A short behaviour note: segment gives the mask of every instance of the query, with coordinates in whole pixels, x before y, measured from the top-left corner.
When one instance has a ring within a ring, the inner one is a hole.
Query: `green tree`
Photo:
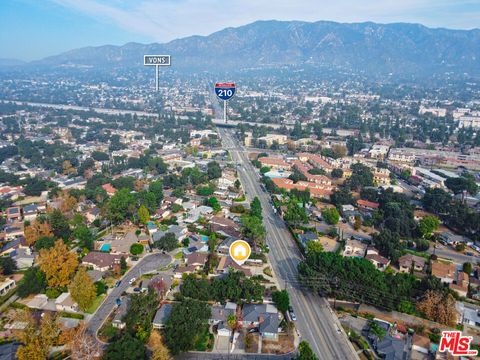
[[[254,198],[250,204],[250,215],[256,217],[260,219],[263,219],[262,214],[262,208],[261,203],[258,197],[254,197]]]
[[[126,260],[124,256],[123,255],[120,259],[120,267],[122,275],[125,274],[125,273],[127,269],[127,264]]]
[[[184,301],[174,304],[171,314],[166,323],[165,328],[165,343],[173,355],[193,349],[195,341],[200,334],[205,331],[208,324],[208,320],[211,313],[210,309],[206,303],[191,299],[185,299]]]
[[[56,238],[63,238],[66,242],[70,236],[71,232],[68,220],[64,214],[58,209],[54,209],[51,213],[48,214],[48,221]]]
[[[126,327],[128,332],[137,338],[142,341],[147,341],[150,335],[152,321],[159,303],[157,296],[154,290],[150,289],[147,293],[135,294],[131,296],[127,312],[123,320],[125,321]]]
[[[459,177],[455,178],[447,178],[445,184],[450,190],[456,194],[462,193],[464,191],[468,192],[469,194],[474,195],[478,192],[478,187],[475,180],[474,176],[464,176]]]
[[[0,257],[0,275],[10,275],[15,271],[17,270],[17,265],[15,260],[8,256],[2,256],[4,257]]]
[[[291,199],[287,205],[287,209],[284,215],[284,217],[285,221],[286,221],[294,226],[298,226],[299,224],[308,222],[308,216],[306,213],[304,208],[299,206],[295,200],[296,199]]]
[[[47,284],[45,274],[37,267],[31,267],[26,270],[23,278],[20,281],[17,287],[17,295],[24,298],[32,294],[36,294],[41,293],[46,289]]]
[[[266,232],[262,222],[259,218],[253,216],[243,215],[241,218],[242,227],[242,231],[243,235],[252,240],[255,245],[260,244],[265,240]]]
[[[240,179],[236,179],[234,183],[234,186],[237,191],[240,189],[241,185],[240,181],[238,180]]]
[[[149,188],[149,192],[153,193],[155,197],[157,206],[163,198],[163,185],[162,181],[158,180],[150,183]]]
[[[212,161],[207,164],[207,175],[209,180],[211,180],[219,178],[222,176],[222,170],[220,166],[216,161]]]
[[[307,255],[311,255],[315,253],[323,252],[324,250],[323,246],[322,245],[319,241],[309,241],[306,245],[306,251]]]
[[[427,215],[419,221],[419,229],[421,233],[424,238],[426,237],[428,238],[432,236],[433,232],[437,229],[440,224],[440,220],[436,217],[435,216]]]
[[[287,312],[290,304],[289,295],[287,291],[286,290],[282,290],[280,291],[274,291],[272,294],[272,299],[275,304],[277,308],[277,309],[283,313]]]
[[[400,238],[398,234],[387,229],[382,229],[381,231],[373,236],[373,242],[375,246],[379,251],[382,256],[389,258],[394,262],[398,260],[401,254],[403,247],[400,242]]]
[[[214,213],[218,213],[222,208],[217,198],[215,197],[211,197],[206,200],[206,205],[212,207]]]
[[[147,208],[143,205],[141,205],[138,211],[138,218],[140,223],[145,224],[150,220],[150,214]]]
[[[46,236],[42,236],[35,242],[34,247],[37,252],[38,252],[42,249],[48,249],[54,246],[55,240],[55,238],[53,237]]]
[[[75,229],[73,233],[74,237],[79,240],[79,246],[83,248],[87,248],[88,250],[92,250],[94,246],[94,236],[89,228],[84,224],[79,224]]]
[[[426,210],[432,212],[436,214],[443,214],[447,213],[452,199],[449,193],[445,192],[443,189],[437,188],[432,189],[427,189],[425,194],[422,200],[424,206]]]
[[[144,247],[143,245],[138,243],[135,243],[131,245],[130,249],[130,253],[133,255],[138,255],[144,252]]]
[[[167,251],[171,251],[178,247],[178,241],[176,238],[174,233],[167,232],[164,236],[161,237],[158,241],[154,242],[153,246],[160,249]]]
[[[339,168],[336,168],[332,170],[331,174],[332,178],[342,178],[343,176],[343,170]]]
[[[127,333],[126,333],[109,344],[108,345],[102,358],[104,360],[145,360],[148,358],[146,348],[143,342]]]
[[[330,225],[334,225],[338,223],[340,218],[340,215],[337,209],[335,208],[327,208],[322,211],[322,217],[325,221],[326,223]]]
[[[473,269],[473,265],[469,262],[465,262],[463,265],[463,272],[464,272],[470,276],[471,272],[472,274]]]
[[[156,197],[154,193],[149,191],[143,191],[138,194],[139,204],[144,206],[145,207],[146,207],[149,212],[153,212],[157,209],[158,203]]]
[[[135,198],[128,189],[124,188],[118,191],[114,194],[110,200],[107,205],[107,209],[108,217],[112,222],[117,223],[123,221],[132,215],[135,208]]]
[[[296,360],[318,360],[318,358],[311,348],[308,342],[304,341],[301,341],[298,348],[298,354],[296,358]]]

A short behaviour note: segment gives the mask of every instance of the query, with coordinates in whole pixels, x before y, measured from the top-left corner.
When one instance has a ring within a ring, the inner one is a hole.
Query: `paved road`
[[[474,256],[468,256],[463,253],[457,252],[451,248],[447,246],[441,249],[434,249],[432,244],[426,253],[432,254],[435,252],[436,255],[442,258],[450,259],[455,263],[459,265],[463,265],[463,263],[468,262],[475,264],[480,261],[480,257]],[[468,251],[473,253],[477,253],[473,250],[468,247],[466,251]]]
[[[132,268],[126,273],[122,279],[121,284],[117,287],[112,289],[110,293],[91,318],[87,324],[87,328],[89,332],[96,335],[105,320],[116,306],[115,301],[129,286],[129,281],[134,277],[138,279],[143,274],[157,270],[161,267],[168,265],[171,261],[171,256],[159,253],[154,253],[145,256]]]
[[[179,355],[175,357],[178,360],[290,360],[294,358],[295,354],[280,355],[258,354],[224,354],[208,353],[190,352]]]
[[[224,146],[229,149],[233,162],[237,164],[240,179],[250,201],[256,195],[262,203],[264,222],[267,232],[267,243],[270,248],[269,258],[282,287],[286,287],[290,295],[292,305],[297,315],[297,326],[302,338],[307,340],[320,359],[331,360],[336,359],[340,360],[359,359],[336,317],[325,299],[309,291],[302,289],[297,279],[297,265],[302,260],[302,256],[293,238],[282,219],[274,213],[268,194],[262,191],[259,182],[259,177],[246,155],[245,151],[234,138],[231,131],[224,128],[219,128]]]

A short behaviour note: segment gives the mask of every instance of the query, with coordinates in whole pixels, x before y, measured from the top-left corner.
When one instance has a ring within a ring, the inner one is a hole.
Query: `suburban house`
[[[13,207],[11,207],[6,209],[6,211],[7,221],[10,222],[21,221],[22,219],[21,208],[17,206]]]
[[[210,227],[211,231],[227,236],[238,237],[241,235],[240,230],[240,225],[230,219],[223,217],[218,216],[214,216],[210,221]]]
[[[218,264],[216,270],[217,274],[221,274],[228,273],[229,269],[233,269],[233,270],[242,272],[248,277],[252,276],[252,272],[248,269],[241,266],[231,259],[231,257],[227,256],[221,256],[220,255]]]
[[[103,252],[92,251],[85,255],[82,260],[82,263],[87,266],[92,266],[94,270],[102,271],[103,272],[112,269],[114,265],[120,263],[121,256]]]
[[[100,209],[96,206],[92,208],[85,213],[85,216],[88,222],[91,223],[96,220],[99,217],[100,213]]]
[[[0,283],[0,296],[3,296],[16,286],[16,284],[15,280],[8,278],[1,282]]]
[[[57,311],[72,312],[77,312],[79,311],[78,304],[74,301],[69,292],[65,292],[60,295],[55,301],[55,306],[57,310]]]
[[[203,268],[207,261],[208,255],[207,253],[194,252],[193,254],[187,255],[185,259],[186,265],[195,267],[197,269]]]
[[[102,185],[102,188],[107,192],[108,196],[113,196],[117,190],[109,183]]]
[[[380,204],[379,203],[361,199],[357,200],[358,209],[369,212],[377,210],[380,206]]]
[[[178,266],[174,272],[174,278],[181,279],[184,273],[185,274],[191,274],[196,272],[198,268],[192,265],[187,265],[189,266]]]
[[[468,293],[469,285],[469,275],[464,272],[458,271],[456,279],[454,283],[450,283],[449,288],[457,292],[460,296],[466,297]]]
[[[35,204],[31,204],[23,207],[23,216],[25,221],[29,221],[31,222],[36,219],[37,216],[39,211],[38,208],[39,207]]]
[[[432,269],[431,271],[432,275],[438,278],[443,282],[446,283],[451,284],[454,282],[456,273],[456,268],[454,263],[445,263],[437,261],[433,261],[432,264]]]
[[[345,248],[342,254],[345,257],[364,257],[367,248],[367,244],[361,241],[353,239],[354,240],[350,239],[345,242]]]
[[[112,326],[119,329],[123,329],[126,325],[127,324],[123,321],[123,317],[126,315],[128,308],[129,302],[129,298],[128,298],[123,299],[123,300],[118,308],[112,321]]]
[[[228,323],[228,316],[236,314],[237,304],[230,302],[226,302],[225,306],[221,305],[215,305],[211,307],[211,315],[209,320],[209,324],[217,326],[217,332],[218,336],[227,336],[227,337],[231,336],[232,331]]]
[[[274,339],[278,339],[279,316],[277,308],[272,304],[244,304],[242,310],[242,325],[248,328],[258,327],[261,335],[266,338]]]
[[[409,273],[412,269],[417,272],[421,272],[425,269],[426,259],[422,257],[414,255],[408,254],[399,258],[399,266],[400,272],[407,273]]]
[[[378,270],[383,271],[387,268],[390,263],[390,260],[378,254],[370,253],[365,256],[365,260],[366,259],[374,265]]]
[[[157,311],[154,317],[152,324],[154,329],[161,329],[163,328],[171,313],[173,305],[169,304],[163,304]]]
[[[213,213],[213,208],[212,208],[208,206],[202,205],[200,206],[195,208],[189,211],[185,220],[184,221],[188,223],[193,223],[197,221],[201,217],[205,217]]]

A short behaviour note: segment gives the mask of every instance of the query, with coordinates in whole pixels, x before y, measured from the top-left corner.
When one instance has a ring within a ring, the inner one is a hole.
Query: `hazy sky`
[[[432,27],[443,27],[459,29],[470,29],[480,27],[480,0],[292,0],[0,0],[0,58],[16,58],[26,60],[37,59],[72,49],[89,45],[122,44],[132,41],[145,43],[156,42],[164,42],[180,37],[192,35],[206,35],[229,26],[240,26],[256,20],[303,20],[307,21],[330,20],[342,22],[372,21],[385,23],[396,22],[413,22]]]

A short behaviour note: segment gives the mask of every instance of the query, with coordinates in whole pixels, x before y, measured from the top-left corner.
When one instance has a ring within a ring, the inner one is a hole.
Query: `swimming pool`
[[[201,241],[206,242],[208,242],[209,238],[209,237],[205,235],[201,235]]]
[[[100,247],[100,251],[107,252],[109,252],[111,248],[111,245],[109,244],[104,244]]]

